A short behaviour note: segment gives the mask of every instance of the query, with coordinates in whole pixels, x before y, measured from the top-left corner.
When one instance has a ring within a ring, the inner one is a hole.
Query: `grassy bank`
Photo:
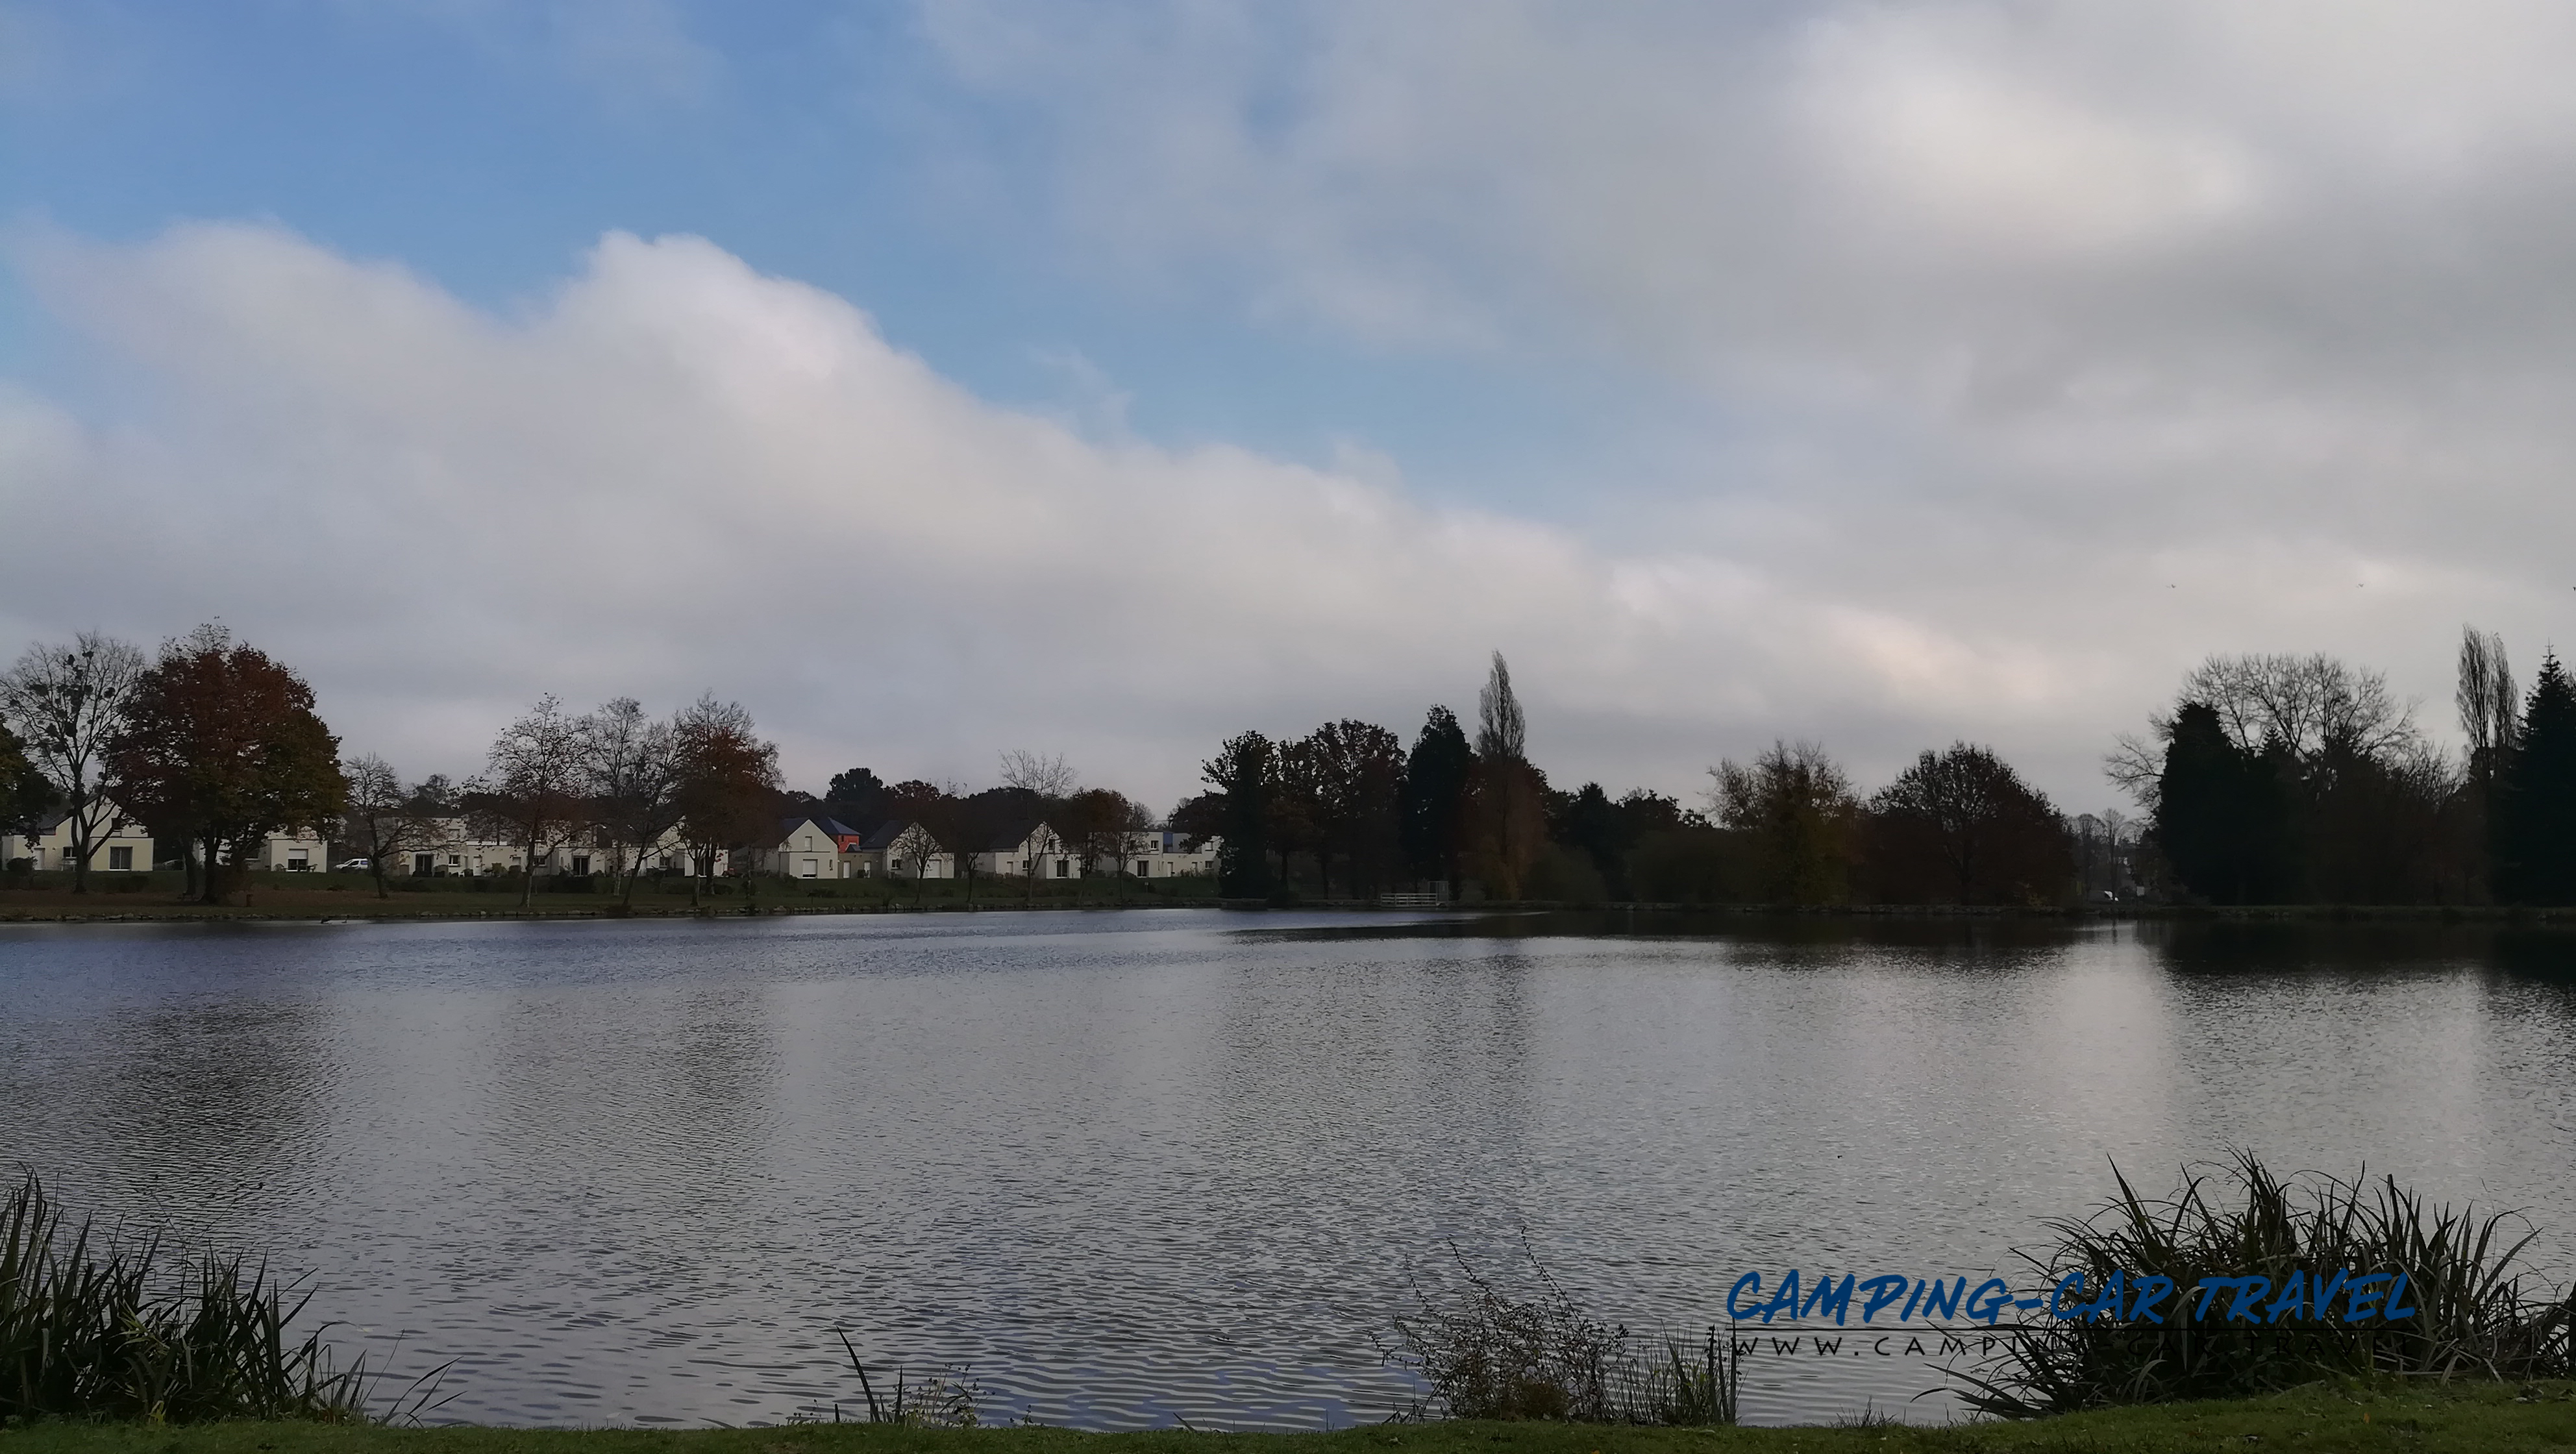
[[[547,1431],[479,1428],[404,1429],[306,1424],[239,1423],[176,1427],[133,1425],[38,1425],[0,1432],[0,1449],[15,1454],[670,1454],[1060,1454],[1377,1454],[1395,1448],[1407,1454],[1715,1454],[1719,1451],[1835,1451],[2071,1454],[2237,1449],[2464,1451],[2537,1454],[2576,1448],[2576,1385],[2463,1384],[2373,1388],[2315,1386],[2260,1399],[2129,1408],[2025,1422],[1924,1429],[1891,1426],[1781,1429],[1685,1429],[1473,1422],[1373,1426],[1322,1434],[1078,1433],[1041,1427],[955,1431],[844,1424],[752,1429]]]

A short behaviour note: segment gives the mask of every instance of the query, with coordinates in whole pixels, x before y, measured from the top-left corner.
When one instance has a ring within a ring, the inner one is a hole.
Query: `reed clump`
[[[72,1227],[31,1173],[0,1200],[0,1424],[67,1419],[184,1423],[226,1419],[363,1421],[365,1376],[361,1362],[336,1371],[318,1329],[296,1340],[287,1331],[307,1303],[260,1265],[208,1253],[189,1258],[165,1258],[156,1239],[124,1239],[97,1230],[88,1218]]]
[[[970,1429],[982,1427],[982,1388],[964,1368],[950,1376],[933,1373],[914,1383],[900,1366],[894,1370],[894,1381],[889,1390],[880,1392],[845,1331],[835,1330],[861,1385],[869,1423],[915,1428]],[[832,1405],[833,1421],[839,1423],[839,1403]]]
[[[1428,1393],[1409,1416],[1708,1427],[1736,1423],[1741,1354],[1737,1341],[1709,1327],[1703,1335],[1674,1332],[1642,1336],[1584,1313],[1525,1246],[1535,1290],[1516,1298],[1466,1262],[1453,1245],[1450,1250],[1463,1286],[1454,1296],[1434,1297],[1415,1279],[1416,1313],[1394,1319],[1394,1341],[1381,1349],[1388,1362],[1413,1374]]]
[[[2023,1254],[2051,1288],[2076,1273],[2087,1290],[2101,1290],[2113,1274],[2172,1279],[2162,1323],[2109,1317],[2044,1320],[2015,1332],[2000,1363],[1981,1376],[1962,1375],[1970,1408],[2014,1419],[2129,1404],[2247,1397],[2331,1377],[2540,1379],[2570,1376],[2575,1297],[2541,1288],[2521,1260],[2537,1232],[2516,1214],[2436,1207],[2389,1176],[2278,1175],[2248,1151],[2215,1168],[2186,1168],[2175,1192],[2146,1198],[2114,1167],[2118,1192],[2090,1217],[2049,1223],[2058,1240],[2046,1252]],[[2402,1275],[2414,1316],[2395,1321],[2310,1315],[2246,1321],[2231,1316],[2229,1294],[2197,1295],[2204,1279],[2264,1277],[2273,1288],[2288,1288],[2293,1272],[2315,1278],[2344,1270]]]

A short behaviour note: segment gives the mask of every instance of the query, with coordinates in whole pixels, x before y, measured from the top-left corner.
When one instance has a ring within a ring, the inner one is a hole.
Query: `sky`
[[[808,790],[846,766],[980,786],[1007,749],[1064,753],[1090,782],[1173,802],[1224,735],[1365,717],[1411,737],[1434,702],[1471,716],[1490,653],[1506,654],[1550,777],[1698,797],[1711,762],[1813,738],[1870,789],[1926,747],[1990,743],[2069,812],[2123,807],[2100,762],[2209,653],[2326,651],[2382,671],[2443,742],[2461,626],[2502,631],[2526,680],[2576,606],[2576,9],[2540,0],[1981,0],[1912,4],[1494,0],[930,0],[742,5],[669,0],[0,0],[0,654],[96,628],[151,644],[212,618],[305,673],[346,749],[460,777],[535,698],[740,699]]]

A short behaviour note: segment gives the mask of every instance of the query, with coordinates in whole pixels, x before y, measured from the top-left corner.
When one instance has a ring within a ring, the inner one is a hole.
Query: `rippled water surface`
[[[1372,1341],[1411,1301],[1409,1273],[1441,1287],[1451,1253],[1508,1278],[1525,1243],[1586,1306],[1631,1324],[1707,1323],[1745,1269],[1980,1274],[2107,1191],[2110,1158],[2161,1186],[2175,1164],[2243,1144],[2282,1164],[2392,1171],[2440,1195],[2528,1207],[2545,1225],[2576,1228],[2576,961],[2563,940],[2466,929],[2035,928],[1935,923],[1732,927],[1603,919],[1409,923],[1385,917],[1164,912],[732,921],[0,928],[0,1156],[36,1167],[75,1205],[312,1270],[316,1310],[409,1370],[453,1360],[445,1417],[528,1424],[776,1421],[858,1399],[835,1328],[875,1364],[972,1369],[988,1414],[1088,1426],[1306,1427],[1379,1419],[1409,1396]],[[1934,1377],[1918,1360],[1803,1353],[1748,1364],[1750,1418],[1810,1422],[1906,1400]]]

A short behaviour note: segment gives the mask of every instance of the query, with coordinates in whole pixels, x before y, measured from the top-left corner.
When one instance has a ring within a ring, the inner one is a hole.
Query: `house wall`
[[[308,829],[287,833],[272,833],[265,838],[252,866],[263,870],[323,872],[327,870],[329,844],[320,834]]]
[[[849,868],[843,861],[838,839],[815,822],[807,820],[794,829],[765,856],[763,866],[766,871],[794,878],[820,879],[850,877]]]
[[[119,872],[149,872],[153,863],[152,837],[139,825],[119,814],[113,832],[95,839],[90,864],[92,873]],[[39,870],[70,871],[75,867],[70,854],[73,841],[68,818],[46,832],[27,835],[0,834],[0,866],[21,859],[31,859]],[[124,867],[118,867],[118,849],[124,853]]]

